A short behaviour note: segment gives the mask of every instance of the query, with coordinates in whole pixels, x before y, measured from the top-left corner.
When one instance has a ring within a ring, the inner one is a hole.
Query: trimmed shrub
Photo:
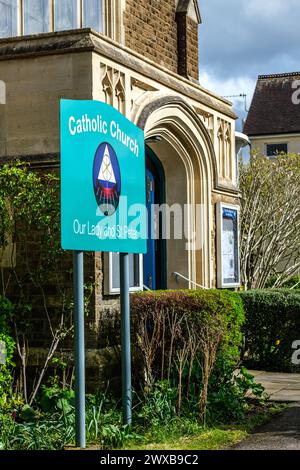
[[[133,322],[134,345],[141,365],[146,392],[152,390],[154,383],[159,380],[166,380],[178,389],[178,399],[177,408],[179,416],[185,401],[197,403],[201,420],[205,420],[209,380],[216,361],[220,355],[232,363],[236,361],[239,356],[239,347],[242,341],[241,326],[244,320],[243,306],[238,294],[233,292],[217,290],[198,290],[196,291],[163,291],[134,294],[131,298],[131,307]]]
[[[291,372],[299,371],[299,366],[292,365],[292,353],[293,355],[292,343],[296,340],[300,340],[300,292],[295,290],[280,289],[276,290],[260,290],[241,292],[240,295],[244,305],[246,320],[244,325],[245,343],[244,363],[247,367],[272,371]]]

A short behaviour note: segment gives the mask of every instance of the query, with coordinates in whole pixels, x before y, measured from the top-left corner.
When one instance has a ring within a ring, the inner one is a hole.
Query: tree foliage
[[[1,285],[2,295],[11,299],[15,305],[13,319],[13,326],[15,335],[17,351],[21,362],[21,376],[22,392],[26,402],[32,403],[39,389],[46,371],[61,341],[72,329],[70,321],[71,306],[69,292],[66,283],[66,270],[64,264],[65,256],[60,246],[59,195],[59,179],[55,172],[47,174],[43,172],[32,171],[29,166],[17,162],[3,165],[0,169],[0,249]],[[45,347],[48,351],[38,373],[33,389],[28,391],[27,370],[28,357],[30,352],[30,340],[46,323],[48,331],[44,331]],[[49,290],[55,300],[58,315],[54,318],[49,308]],[[33,310],[39,324],[32,322],[31,314]]]
[[[279,287],[297,272],[300,268],[300,154],[279,155],[273,159],[253,154],[249,164],[240,162],[240,186],[242,194],[241,213],[241,273],[242,281],[246,289],[263,288],[273,274],[278,273],[272,287]]]

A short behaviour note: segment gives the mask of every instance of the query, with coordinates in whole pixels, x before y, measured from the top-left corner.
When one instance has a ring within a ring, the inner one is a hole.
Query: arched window
[[[98,32],[103,33],[120,42],[121,35],[120,31],[121,27],[120,14],[121,16],[121,7],[124,3],[124,0],[0,0],[0,38],[24,35],[37,34],[54,31],[59,31],[83,28],[91,28]]]

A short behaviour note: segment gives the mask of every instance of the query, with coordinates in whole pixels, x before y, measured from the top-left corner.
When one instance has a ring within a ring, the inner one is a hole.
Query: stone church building
[[[171,288],[218,287],[218,259],[217,204],[239,205],[235,143],[235,116],[230,102],[199,85],[198,31],[201,39],[201,14],[197,0],[11,0],[0,0],[0,80],[6,85],[6,104],[0,104],[0,157],[2,162],[16,158],[30,162],[33,168],[59,168],[60,155],[59,120],[59,102],[61,98],[103,101],[115,107],[145,132],[147,169],[147,186],[152,200],[159,204],[201,205],[200,213],[191,212],[187,229],[201,234],[201,248],[196,250],[191,246],[186,250],[186,239],[154,240],[146,256],[131,256],[131,290]],[[96,253],[92,260],[95,279],[95,323],[99,322],[103,306],[115,305],[118,297],[118,268],[116,255]],[[18,264],[18,250],[15,259]]]

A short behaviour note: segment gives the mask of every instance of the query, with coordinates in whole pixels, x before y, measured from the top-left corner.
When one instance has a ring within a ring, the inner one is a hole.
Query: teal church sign
[[[128,253],[146,253],[147,226],[145,176],[145,148],[143,131],[136,126],[115,109],[104,103],[95,101],[61,100],[60,114],[61,144],[61,240],[62,248],[67,250],[98,251]]]

